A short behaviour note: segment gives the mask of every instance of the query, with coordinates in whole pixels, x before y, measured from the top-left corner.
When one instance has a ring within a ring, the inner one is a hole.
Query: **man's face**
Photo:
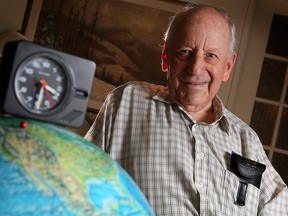
[[[189,19],[179,24],[173,28],[172,33],[169,37],[166,46],[166,51],[162,54],[167,56],[165,62],[169,65],[168,85],[170,96],[188,111],[198,111],[209,105],[219,89],[222,82],[228,80],[236,55],[234,55],[228,59],[228,54],[230,46],[230,34],[228,25],[223,17],[213,10],[206,9],[194,14],[191,20],[191,13]]]

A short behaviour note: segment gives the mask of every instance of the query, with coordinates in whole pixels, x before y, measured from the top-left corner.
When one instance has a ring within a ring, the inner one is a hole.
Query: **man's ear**
[[[223,75],[222,80],[224,82],[228,81],[229,78],[233,67],[237,57],[236,53],[234,52],[232,55],[232,56],[228,62],[227,61],[227,66],[226,70]]]
[[[163,72],[167,72],[169,67],[167,61],[167,55],[166,44],[163,45],[163,46],[161,58],[161,67]]]

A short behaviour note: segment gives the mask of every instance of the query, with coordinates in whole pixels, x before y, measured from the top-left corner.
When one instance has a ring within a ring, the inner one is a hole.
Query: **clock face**
[[[14,87],[16,95],[19,101],[23,108],[30,112],[44,115],[52,113],[56,110],[62,107],[63,103],[64,105],[69,93],[69,71],[65,64],[61,64],[61,60],[55,55],[51,56],[51,54],[45,53],[38,55],[34,55],[27,58],[20,64],[16,71],[14,81]]]

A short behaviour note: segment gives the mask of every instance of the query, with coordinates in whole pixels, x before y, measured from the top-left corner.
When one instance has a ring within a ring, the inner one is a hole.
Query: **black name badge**
[[[245,205],[245,201],[247,189],[248,184],[251,184],[258,188],[260,188],[260,186],[262,175],[266,168],[266,166],[265,165],[260,163],[243,157],[235,153],[232,153],[231,157],[230,166],[230,171],[236,175],[239,179],[240,184],[238,189],[236,203],[240,205]]]

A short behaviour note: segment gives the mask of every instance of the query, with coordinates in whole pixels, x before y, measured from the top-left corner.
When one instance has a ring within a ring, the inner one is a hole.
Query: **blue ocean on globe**
[[[75,134],[62,128],[52,125],[35,121],[15,118],[0,118],[0,216],[8,215],[35,216],[55,215],[59,216],[98,215],[105,216],[132,215],[155,215],[143,194],[127,173],[115,162],[107,155],[94,145]],[[22,121],[27,121],[29,127],[25,128],[19,127]]]

